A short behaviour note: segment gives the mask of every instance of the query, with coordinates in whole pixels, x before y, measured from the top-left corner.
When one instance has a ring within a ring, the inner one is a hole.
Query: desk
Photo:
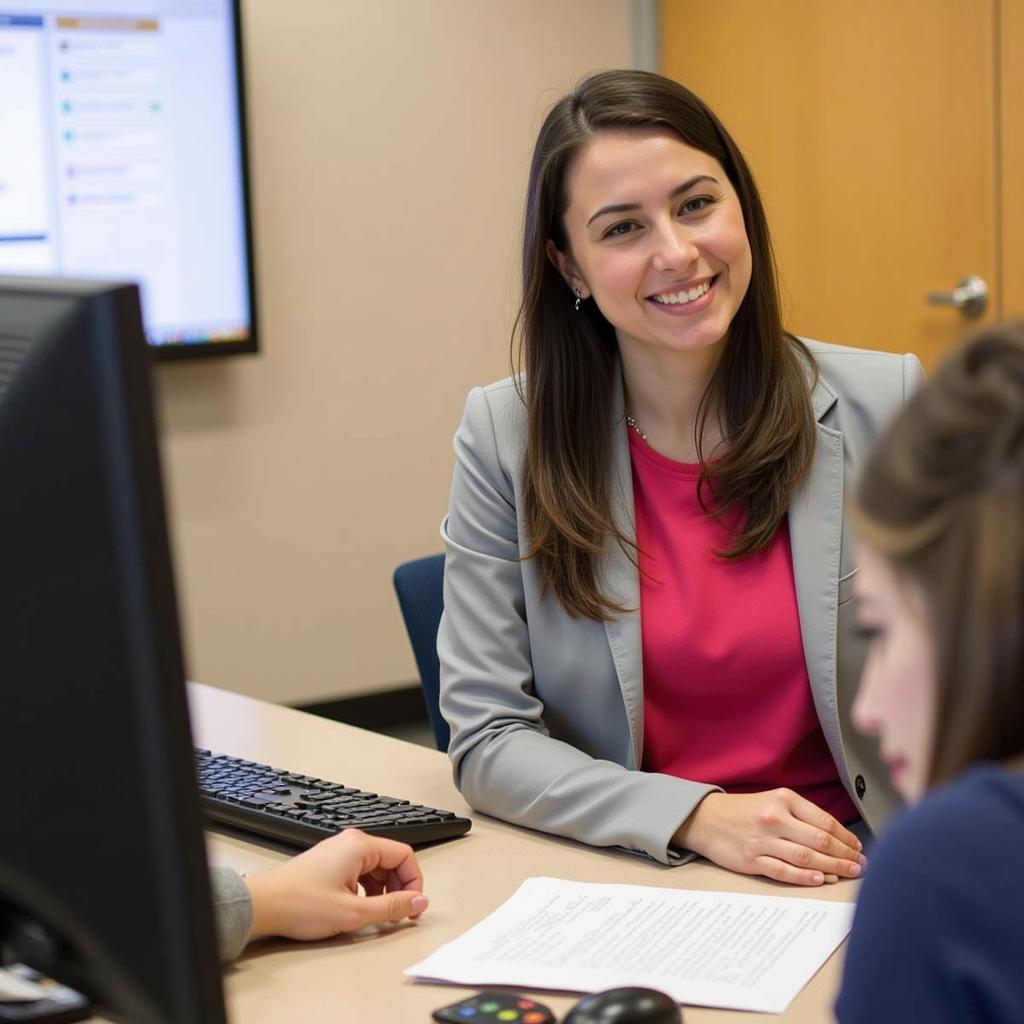
[[[334,1024],[350,1021],[427,1024],[432,1009],[461,997],[472,990],[412,982],[401,971],[470,927],[511,895],[525,877],[541,874],[590,882],[613,882],[847,900],[855,899],[856,883],[845,881],[816,890],[792,888],[731,873],[703,861],[671,869],[624,853],[594,849],[472,814],[473,828],[467,836],[419,852],[430,908],[418,922],[323,943],[301,944],[276,940],[258,943],[225,973],[225,991],[232,1024],[291,1022]],[[232,693],[192,683],[190,697],[196,745],[469,815],[469,810],[452,783],[448,759],[439,752]],[[686,1007],[686,1024],[752,1024],[779,1020],[820,1024],[831,1019],[831,1006],[839,981],[841,956],[833,955],[782,1016]],[[246,871],[259,870],[282,860],[284,855],[228,836],[209,836],[210,860]],[[576,997],[538,993],[561,1017]]]

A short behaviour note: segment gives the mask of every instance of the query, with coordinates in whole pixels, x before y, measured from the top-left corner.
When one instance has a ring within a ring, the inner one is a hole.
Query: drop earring
[[[577,288],[574,289],[575,299],[574,308],[576,312],[580,312],[581,302],[581,291]]]

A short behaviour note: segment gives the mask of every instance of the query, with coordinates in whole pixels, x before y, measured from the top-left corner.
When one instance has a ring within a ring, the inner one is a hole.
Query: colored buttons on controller
[[[556,1017],[545,1005],[514,993],[500,992],[482,992],[463,1000],[433,1011],[433,1019],[441,1024],[515,1024],[555,1024]]]

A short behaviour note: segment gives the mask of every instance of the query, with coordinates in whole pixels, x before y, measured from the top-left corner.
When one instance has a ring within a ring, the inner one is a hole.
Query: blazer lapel
[[[805,657],[814,702],[826,740],[846,784],[849,788],[837,706],[836,671],[836,638],[843,513],[843,443],[841,433],[820,422],[836,401],[836,394],[819,376],[811,395],[816,424],[816,445],[811,469],[790,507],[788,516],[796,591]]]
[[[614,600],[629,610],[604,624],[629,723],[631,770],[641,766],[643,727],[643,683],[640,614],[639,576],[637,568],[620,545],[612,541],[601,560],[602,582]],[[612,405],[612,462],[610,474],[612,514],[621,531],[633,542],[636,538],[632,472],[628,436],[623,428],[625,419],[624,398],[621,373],[616,373]]]

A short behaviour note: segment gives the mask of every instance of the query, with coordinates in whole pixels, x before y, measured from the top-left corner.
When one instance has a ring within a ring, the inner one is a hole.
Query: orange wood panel
[[[858,0],[857,4],[824,0],[731,0],[725,7],[686,0],[662,0],[662,69],[703,96],[731,130],[750,161],[764,196],[780,265],[787,324],[793,331],[832,341],[883,349],[915,351],[930,366],[973,324],[951,308],[928,307],[924,297],[929,290],[951,290],[961,278],[977,273],[994,289],[996,280],[995,25],[997,0]]]
[[[1024,317],[1024,0],[1001,0],[1000,10],[1001,74],[1001,115],[1000,119],[1002,208],[1002,313],[1008,317]]]

